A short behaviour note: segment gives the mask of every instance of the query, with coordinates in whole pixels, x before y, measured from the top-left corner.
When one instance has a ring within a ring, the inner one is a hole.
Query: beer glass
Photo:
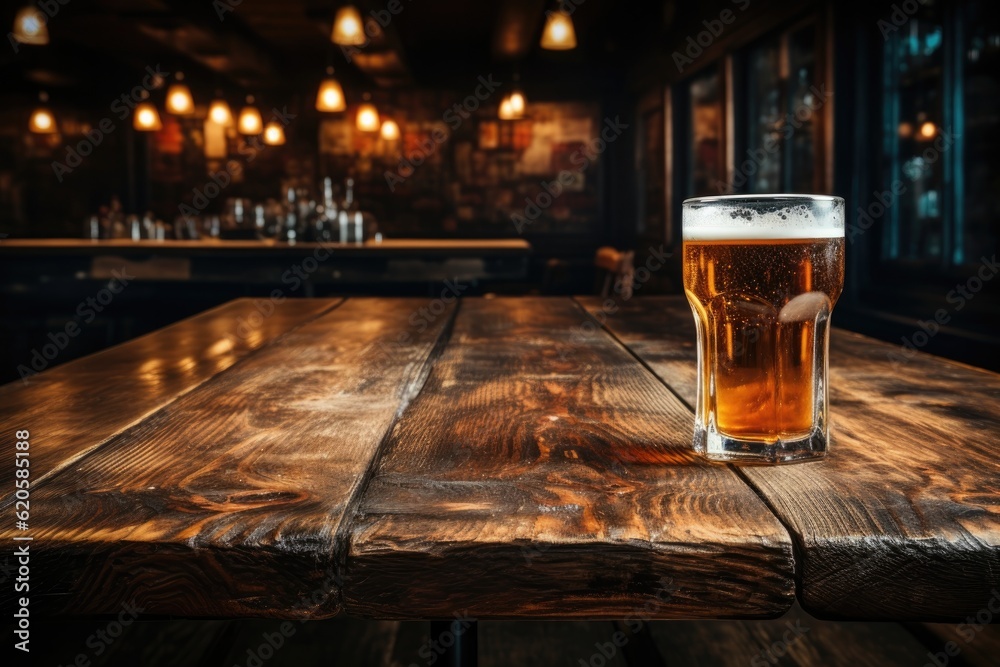
[[[842,290],[844,275],[844,200],[838,197],[803,195],[750,195],[694,198],[683,201],[683,283],[697,327],[698,384],[693,448],[711,460],[778,463],[817,458],[826,455],[829,437],[828,396],[828,340],[831,311]]]

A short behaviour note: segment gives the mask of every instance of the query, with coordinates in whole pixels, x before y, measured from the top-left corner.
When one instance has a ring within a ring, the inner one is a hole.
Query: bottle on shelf
[[[282,233],[283,239],[289,243],[295,243],[297,240],[297,219],[296,192],[294,187],[289,186],[287,189],[285,209],[285,218]]]

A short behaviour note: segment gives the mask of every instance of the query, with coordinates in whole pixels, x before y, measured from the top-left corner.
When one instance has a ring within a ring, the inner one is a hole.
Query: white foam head
[[[844,236],[844,200],[838,197],[807,195],[782,194],[778,195],[736,195],[688,199],[683,202],[682,233],[684,240],[750,240],[840,238]]]

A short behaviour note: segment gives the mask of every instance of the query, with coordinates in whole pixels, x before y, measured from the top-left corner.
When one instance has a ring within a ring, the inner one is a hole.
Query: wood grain
[[[830,367],[832,442],[829,458],[810,465],[740,468],[742,473],[764,497],[796,537],[803,605],[816,616],[859,619],[960,620],[983,609],[1000,583],[1000,469],[998,443],[1000,428],[1000,375],[922,354],[903,364],[892,363],[901,348],[835,328],[831,340]],[[694,347],[682,342],[695,340],[693,320],[684,298],[635,298],[607,317],[607,327],[690,405],[695,398],[691,379],[695,361]],[[582,297],[579,301],[595,314],[602,309],[597,300]]]
[[[289,299],[273,304],[270,300],[239,299],[120,345],[0,387],[0,447],[7,452],[14,451],[14,431],[28,429],[31,435],[31,479],[34,484],[77,460],[123,430],[145,418],[179,396],[185,394],[279,336],[337,306],[342,300]],[[0,462],[0,479],[13,480],[14,456],[4,456]],[[9,504],[13,485],[4,488],[5,506]],[[272,312],[266,319],[261,312]]]
[[[340,606],[337,536],[343,514],[395,419],[425,379],[434,347],[447,330],[451,305],[430,322],[414,325],[411,315],[428,302],[417,299],[352,299],[337,309],[293,331],[141,421],[72,466],[37,485],[32,494],[32,584],[44,582],[42,605],[82,613],[109,613],[131,600],[147,613],[295,618],[334,616]],[[0,531],[0,539],[11,539],[9,529]]]
[[[684,405],[603,330],[577,330],[588,318],[570,299],[463,299],[451,339],[421,392],[396,427],[351,526],[344,596],[348,614],[392,618],[449,618],[458,613],[480,618],[531,617],[621,617],[640,613],[659,618],[764,616],[780,614],[793,602],[791,545],[787,533],[754,493],[730,470],[700,462],[688,451],[690,417]]]

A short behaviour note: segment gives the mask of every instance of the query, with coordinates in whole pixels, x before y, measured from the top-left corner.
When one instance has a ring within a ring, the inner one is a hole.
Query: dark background
[[[821,192],[844,196],[848,203],[848,276],[835,323],[897,343],[913,339],[942,308],[948,318],[921,349],[985,367],[1000,368],[996,327],[1000,291],[982,262],[997,252],[1000,188],[1000,21],[995,3],[979,0],[914,2],[912,15],[893,9],[893,3],[782,2],[777,0],[623,3],[585,0],[572,13],[579,46],[567,52],[544,51],[538,45],[548,4],[541,0],[502,0],[496,3],[407,1],[374,41],[349,57],[329,40],[334,4],[308,0],[244,0],[221,14],[213,3],[178,0],[68,2],[48,21],[50,44],[0,48],[0,233],[15,237],[81,237],[84,221],[115,195],[128,213],[150,213],[169,223],[223,162],[204,158],[204,118],[209,100],[221,93],[236,112],[250,93],[262,109],[285,108],[294,115],[285,146],[267,147],[205,212],[220,213],[228,196],[279,200],[288,186],[305,188],[319,198],[321,179],[357,178],[357,196],[388,237],[523,237],[534,246],[525,280],[476,285],[471,293],[590,294],[600,282],[593,255],[601,245],[636,251],[637,264],[658,246],[679,249],[680,202],[688,196],[726,192]],[[15,368],[71,318],[77,303],[103,286],[70,271],[61,257],[24,264],[8,262],[0,284],[0,381],[17,378]],[[234,297],[268,292],[266,286],[145,281],[128,290],[74,340],[59,362],[129,338]],[[541,136],[555,113],[563,120],[588,120],[594,137],[605,119],[619,118],[628,128],[587,166],[584,189],[567,194],[519,234],[511,219],[552,175],[523,172],[524,146],[515,135]],[[455,104],[471,94],[479,75],[518,81],[528,100],[528,118],[515,124],[496,123],[496,97],[488,100],[395,192],[389,191],[383,174]],[[112,101],[141,81],[148,66],[184,72],[199,109],[193,118],[177,118],[163,112],[164,87],[151,92],[165,125],[161,133],[139,133],[113,112]],[[351,119],[363,93],[404,128],[401,147],[391,148],[354,137],[346,154],[324,151],[323,129]],[[60,183],[51,165],[108,116],[116,128]],[[328,65],[335,67],[350,106],[344,114],[322,114],[314,110],[315,91]],[[60,125],[59,135],[31,135],[26,122],[43,90]],[[674,261],[643,286],[641,293],[680,293],[680,266]],[[351,293],[429,293],[432,284],[405,287],[353,286]],[[483,148],[479,127],[494,122],[504,134],[499,148]],[[895,184],[904,188],[881,213],[878,201]],[[11,25],[18,3],[5,4],[0,23]],[[926,152],[941,136],[955,138],[928,159]],[[358,3],[364,14],[386,7],[377,1]],[[242,139],[228,138],[229,156],[238,156]],[[810,109],[791,131],[786,125],[804,106]],[[957,286],[977,287],[970,298],[957,298]],[[344,291],[316,285],[316,295]]]

